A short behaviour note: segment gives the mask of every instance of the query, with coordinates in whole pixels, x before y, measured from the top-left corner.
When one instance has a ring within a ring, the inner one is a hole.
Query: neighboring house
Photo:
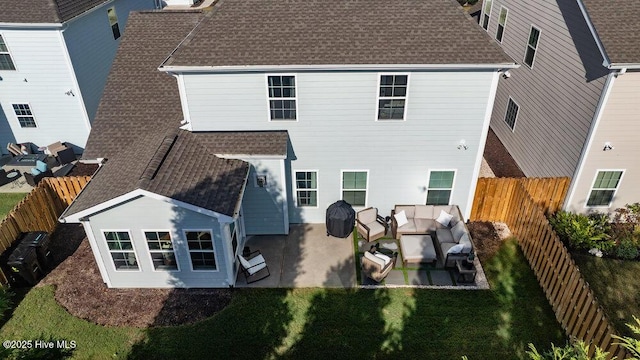
[[[640,134],[640,26],[636,17],[640,9],[640,1],[616,1],[593,0],[547,1],[485,0],[480,23],[503,48],[505,52],[522,64],[521,68],[510,70],[510,77],[500,79],[491,122],[491,127],[527,176],[567,176],[573,179],[565,204],[565,210],[585,213],[595,211],[610,212],[626,204],[640,201],[640,163],[637,159],[640,143],[636,140]]]
[[[32,142],[38,146],[45,146],[57,141],[70,142],[79,153],[84,148],[112,62],[124,31],[129,12],[133,10],[154,8],[154,0],[38,0],[32,1],[2,0],[0,13],[0,153],[7,153],[6,143]]]
[[[357,210],[372,206],[388,215],[395,204],[458,204],[465,215],[469,216],[500,71],[516,66],[456,4],[447,0],[423,2],[396,0],[391,13],[386,0],[328,1],[224,0],[207,12],[147,12],[131,14],[128,30],[116,59],[83,157],[108,159],[60,220],[83,223],[105,282],[111,287],[201,287],[234,286],[238,265],[235,259],[250,234],[288,234],[290,223],[324,223],[327,206],[340,199],[347,200]],[[466,36],[457,36],[461,27]]]

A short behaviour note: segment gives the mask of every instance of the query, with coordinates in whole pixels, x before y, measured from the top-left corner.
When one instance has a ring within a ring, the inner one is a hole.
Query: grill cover
[[[346,238],[353,231],[355,224],[355,212],[350,204],[343,200],[339,200],[328,207],[326,214],[326,221],[327,235],[331,235],[335,237]]]

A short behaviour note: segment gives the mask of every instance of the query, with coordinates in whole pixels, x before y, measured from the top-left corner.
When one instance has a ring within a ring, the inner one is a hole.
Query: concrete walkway
[[[236,287],[298,288],[305,287],[321,287],[350,288],[356,286],[356,280],[353,243],[351,235],[344,239],[326,235],[326,229],[324,224],[297,224],[290,227],[290,234],[286,236],[253,236],[246,242],[252,251],[260,250],[268,265],[271,275],[266,279],[247,285],[243,274],[239,272]]]

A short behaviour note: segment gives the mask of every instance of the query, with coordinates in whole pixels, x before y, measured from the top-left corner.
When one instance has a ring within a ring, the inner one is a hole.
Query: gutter
[[[599,37],[596,30],[594,25],[590,18],[582,0],[577,0],[577,3],[587,24],[601,54],[603,58],[603,66],[608,68],[611,66],[611,62]]]
[[[348,65],[340,64],[314,65],[240,65],[218,66],[159,66],[157,70],[165,72],[192,73],[215,73],[248,72],[317,71],[396,71],[419,70],[492,70],[513,69],[521,66],[515,63],[502,63],[500,64],[352,64]]]
[[[27,30],[31,29],[44,30],[58,30],[66,28],[66,24],[60,23],[6,23],[0,22],[0,28],[15,29],[22,29]]]
[[[98,164],[99,165],[98,169],[94,172],[89,180],[82,190],[76,196],[72,202],[63,212],[58,218],[59,223],[67,223],[66,219],[68,210],[69,210],[89,185],[93,178],[100,170],[102,168],[103,162]]]

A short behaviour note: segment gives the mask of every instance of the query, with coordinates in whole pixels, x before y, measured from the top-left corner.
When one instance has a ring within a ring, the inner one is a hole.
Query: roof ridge
[[[157,148],[154,154],[147,164],[140,177],[139,186],[141,188],[145,188],[156,175],[176,141],[178,137],[178,130],[169,130]]]
[[[199,12],[204,14],[198,22],[190,31],[177,45],[166,57],[160,64],[159,67],[162,67],[171,63],[173,55],[185,44],[188,44],[191,40],[193,38],[194,34],[198,32],[197,30],[207,19],[211,18],[216,11],[220,4],[224,3],[224,0],[220,0],[214,2],[213,6],[207,12],[200,10]]]

